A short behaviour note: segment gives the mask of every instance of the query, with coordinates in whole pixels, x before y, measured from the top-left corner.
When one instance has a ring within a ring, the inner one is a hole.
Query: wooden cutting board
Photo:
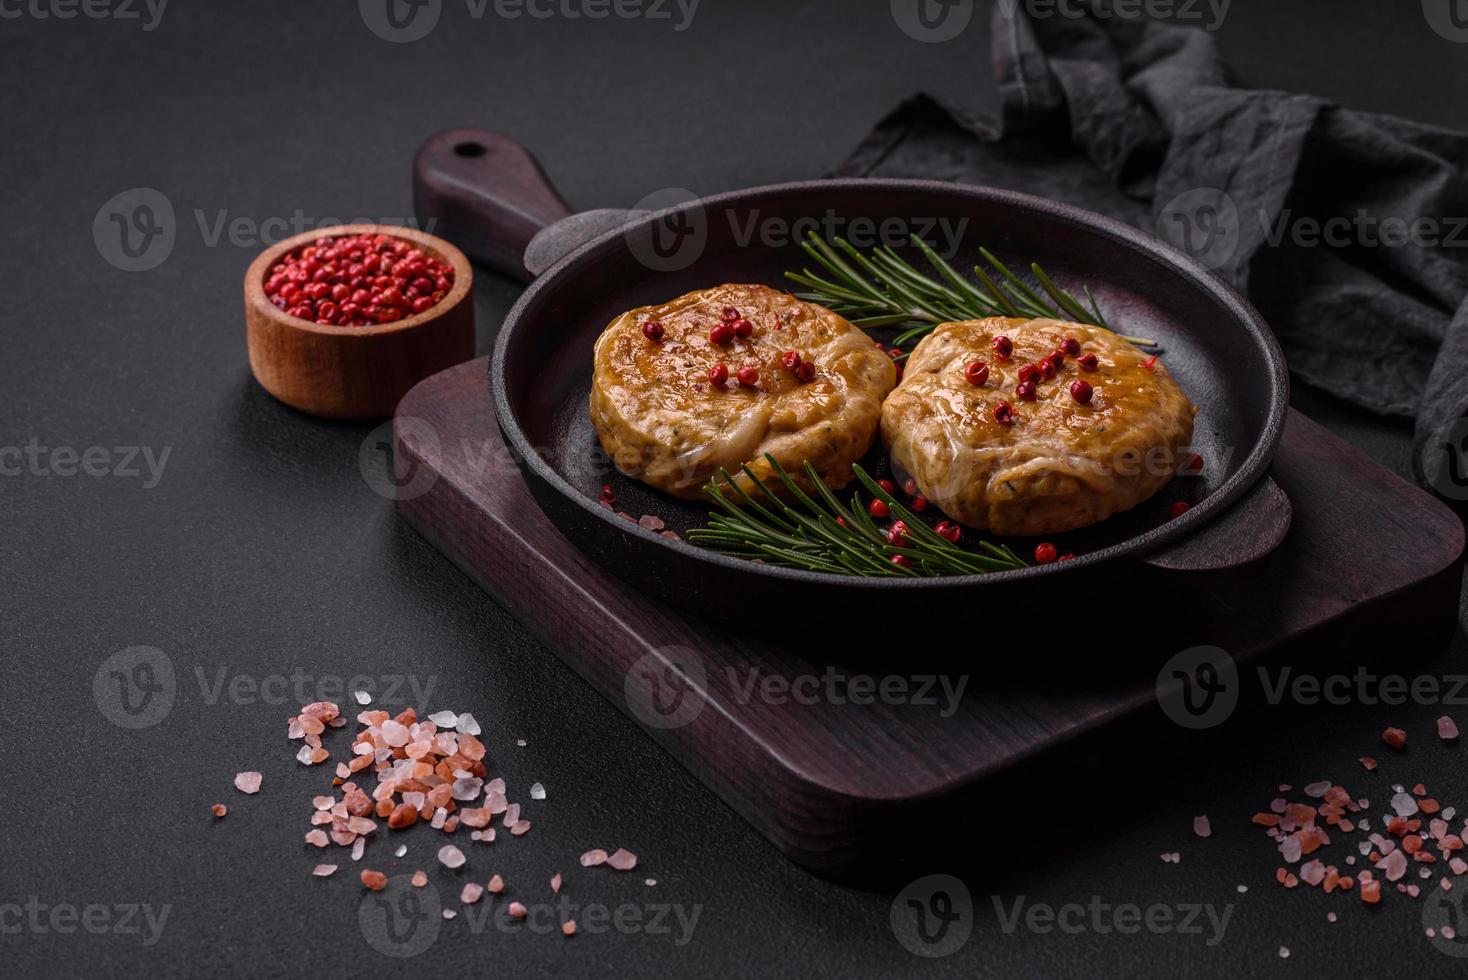
[[[1130,729],[1120,722],[1172,725],[1163,711],[1187,710],[1190,728],[1215,718],[1229,697],[1206,698],[1213,652],[1178,663],[1179,652],[1206,645],[1226,650],[1238,668],[1264,657],[1302,656],[1348,637],[1350,650],[1368,649],[1374,636],[1389,637],[1394,650],[1413,640],[1439,650],[1454,627],[1465,534],[1455,513],[1297,413],[1291,412],[1272,475],[1294,504],[1294,524],[1280,549],[1244,569],[1182,577],[1162,602],[1137,601],[1154,639],[1098,652],[1092,669],[1051,664],[1044,644],[1020,652],[984,649],[981,630],[959,651],[931,639],[964,629],[963,615],[950,624],[913,624],[905,640],[876,639],[866,624],[834,624],[800,641],[705,621],[642,596],[580,554],[535,505],[502,443],[488,392],[487,358],[462,364],[420,383],[398,405],[395,432],[401,514],[599,692],[614,702],[793,861],[832,876],[851,877],[962,836],[980,810],[1006,806],[993,797],[1015,772],[1043,765],[1083,733],[1094,739]],[[1190,673],[1187,691],[1179,678],[1157,687],[1178,668]],[[924,833],[892,834],[901,823]]]

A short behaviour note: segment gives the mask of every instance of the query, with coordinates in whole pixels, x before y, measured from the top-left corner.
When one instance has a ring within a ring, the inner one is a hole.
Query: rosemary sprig
[[[891,342],[898,348],[930,332],[938,323],[995,316],[1065,319],[1111,329],[1088,287],[1084,290],[1090,305],[1085,307],[1076,297],[1060,288],[1036,262],[1029,267],[1037,286],[1031,286],[985,248],[979,251],[989,269],[980,264],[973,269],[978,285],[966,279],[925,242],[913,235],[912,242],[941,278],[922,273],[885,244],[865,255],[844,239],[836,237],[833,245],[812,231],[801,246],[830,279],[807,267],[798,273],[786,271],[786,277],[810,289],[799,298],[824,305],[862,329],[901,327],[905,330]],[[1158,347],[1154,340],[1119,335],[1126,341],[1144,347]]]
[[[879,486],[858,464],[854,474],[869,493],[886,504],[892,517],[908,525],[907,541],[902,548],[890,544],[885,533],[877,527],[859,493],[854,493],[849,505],[842,504],[807,461],[804,471],[816,490],[815,498],[800,488],[777,461],[767,453],[765,457],[788,496],[783,499],[746,465],[741,470],[758,490],[751,494],[738,484],[725,469],[703,489],[719,510],[711,514],[708,526],[688,531],[688,540],[733,556],[761,560],[770,564],[843,575],[891,577],[932,577],[975,574],[1027,567],[1009,548],[982,542],[981,553],[963,549],[935,533],[926,523]],[[891,563],[892,555],[905,555],[913,565],[909,568]]]

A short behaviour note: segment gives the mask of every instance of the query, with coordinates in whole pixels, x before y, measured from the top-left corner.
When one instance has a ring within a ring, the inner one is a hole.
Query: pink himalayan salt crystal
[[[496,874],[490,878],[486,889],[492,894],[499,894],[503,892],[504,888],[504,881],[500,875]]]
[[[1437,720],[1437,731],[1440,738],[1445,741],[1449,741],[1457,739],[1459,734],[1456,724],[1450,717],[1445,715],[1441,717]]]
[[[1379,861],[1376,866],[1379,870],[1383,870],[1388,881],[1396,882],[1403,877],[1407,868],[1407,859],[1405,853],[1400,850],[1394,850]]]
[[[304,841],[320,848],[326,847],[329,842],[329,838],[325,832],[319,829],[314,829],[305,834]]]
[[[313,806],[316,811],[326,811],[331,809],[336,801],[332,796],[326,795],[322,796],[317,796],[313,798]]]
[[[426,886],[428,882],[428,877],[425,871],[421,870],[416,870],[411,879],[411,883],[414,887],[421,888]]]
[[[256,771],[238,772],[234,778],[234,785],[240,791],[247,794],[254,794],[259,791],[263,777],[261,773]]]
[[[1290,949],[1286,946],[1281,946],[1279,949],[1279,956],[1283,959],[1287,959],[1291,956]]]
[[[620,848],[607,858],[607,865],[618,871],[628,871],[636,867],[638,857],[632,852]]]
[[[584,867],[590,867],[600,865],[606,863],[608,859],[608,855],[606,851],[601,849],[592,849],[580,856],[579,863]]]
[[[1195,817],[1193,823],[1194,834],[1200,838],[1207,838],[1211,836],[1211,825],[1208,817],[1205,815]]]
[[[359,837],[354,841],[351,856],[353,861],[360,861],[363,856],[365,847],[365,838]]]
[[[1322,781],[1309,784],[1304,787],[1304,792],[1306,796],[1317,799],[1325,796],[1326,792],[1331,788],[1332,784],[1328,781]]]
[[[521,820],[512,826],[510,829],[513,836],[521,836],[529,830],[531,826],[531,822],[527,820]]]
[[[472,904],[478,902],[484,893],[484,887],[476,883],[471,882],[465,884],[461,892],[460,901],[466,904]]]
[[[558,872],[550,878],[550,883],[553,893],[559,894],[562,883],[562,875]]]
[[[1336,922],[1338,918],[1336,912],[1332,911],[1327,913],[1327,920],[1332,923]]]
[[[408,742],[410,737],[408,729],[403,725],[390,719],[382,723],[381,730],[383,740],[387,745],[395,748],[405,746]]]
[[[1454,857],[1449,861],[1449,865],[1454,875],[1462,875],[1468,871],[1468,861],[1458,857]]]
[[[336,871],[338,866],[334,864],[317,864],[312,871],[313,875],[319,877],[326,877],[331,875]]]
[[[1313,887],[1318,886],[1323,880],[1326,874],[1324,864],[1319,859],[1309,861],[1300,868],[1300,878]]]
[[[1363,757],[1359,759],[1360,764],[1368,771],[1374,770],[1377,766],[1376,760],[1369,757]]]
[[[446,920],[452,920],[457,916],[457,912],[453,909],[449,908],[444,908],[441,913],[443,918]]]
[[[452,869],[459,868],[465,864],[466,858],[460,849],[453,845],[445,845],[438,851],[438,859],[445,866]]]
[[[1418,812],[1419,807],[1415,799],[1410,795],[1404,792],[1398,792],[1391,798],[1391,806],[1397,815],[1403,817],[1410,817]]]
[[[569,920],[562,924],[561,930],[564,936],[570,937],[574,935],[577,927],[575,920]]]
[[[509,904],[508,913],[511,918],[518,919],[522,919],[526,917],[527,909],[522,903],[516,901]]]

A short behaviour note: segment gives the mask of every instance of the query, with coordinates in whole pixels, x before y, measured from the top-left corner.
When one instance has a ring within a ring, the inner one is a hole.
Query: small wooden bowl
[[[312,231],[283,240],[260,254],[249,267],[244,286],[249,361],[256,380],[278,400],[315,416],[346,419],[377,419],[391,417],[400,397],[423,378],[475,357],[475,335],[471,266],[462,252],[447,241],[413,229],[357,223]],[[321,238],[360,233],[383,234],[406,241],[453,267],[456,279],[448,295],[433,308],[392,323],[361,327],[321,325],[292,316],[274,306],[263,292],[268,270],[289,253]]]

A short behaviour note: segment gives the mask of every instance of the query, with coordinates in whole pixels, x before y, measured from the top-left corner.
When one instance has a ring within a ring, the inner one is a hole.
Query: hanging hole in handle
[[[456,144],[453,148],[455,155],[466,158],[476,158],[484,156],[487,151],[486,147],[481,143],[471,141],[467,141]]]

